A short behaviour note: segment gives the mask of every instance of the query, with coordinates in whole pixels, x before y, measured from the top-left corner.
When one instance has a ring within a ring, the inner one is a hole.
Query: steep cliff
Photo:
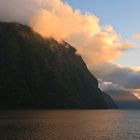
[[[42,37],[38,34],[32,31],[29,27],[16,23],[0,23],[0,108],[116,108],[116,106],[112,99],[98,88],[98,82],[94,76],[89,72],[84,62],[80,56],[76,54],[76,49],[71,46],[65,42],[59,43],[55,40],[51,38],[50,39],[46,39]]]

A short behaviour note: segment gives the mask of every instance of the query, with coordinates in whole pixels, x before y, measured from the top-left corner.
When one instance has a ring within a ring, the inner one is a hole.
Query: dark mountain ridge
[[[112,97],[112,98],[115,102],[117,105],[119,109],[140,109],[140,100],[134,95],[130,92],[128,91],[117,91],[119,92],[115,91],[114,92],[112,91],[108,91],[107,94]]]
[[[6,23],[0,22],[0,108],[20,108],[78,108],[115,108],[117,107],[111,98],[111,97],[101,91],[98,87],[98,82],[96,78],[89,72],[86,65],[80,56],[76,54],[76,49],[72,47],[72,46],[65,42],[59,43],[55,40],[51,38],[47,39],[43,38],[38,34],[34,32],[27,26],[22,25],[17,23]]]

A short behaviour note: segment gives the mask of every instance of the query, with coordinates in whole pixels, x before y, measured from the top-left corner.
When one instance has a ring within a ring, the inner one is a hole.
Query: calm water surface
[[[56,110],[50,111],[0,111],[0,140],[140,140],[140,111],[135,110],[131,111],[127,110]]]

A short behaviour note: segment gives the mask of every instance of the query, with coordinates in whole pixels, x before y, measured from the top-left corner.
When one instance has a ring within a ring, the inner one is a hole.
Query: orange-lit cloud
[[[132,92],[139,100],[140,98],[140,89],[134,89],[136,90],[132,90]]]
[[[132,43],[122,40],[118,34],[114,30],[112,26],[110,25],[101,26],[100,23],[100,19],[94,15],[89,13],[81,14],[79,10],[73,10],[71,6],[59,0],[46,0],[45,2],[44,0],[44,5],[41,10],[38,11],[35,16],[31,18],[30,24],[33,28],[33,29],[41,34],[46,37],[53,37],[58,40],[65,40],[76,48],[79,54],[81,54],[84,59],[89,67],[95,63],[98,63],[103,61],[108,62],[110,62],[116,58],[119,57],[123,50],[125,50],[131,47],[132,47]]]
[[[129,68],[136,72],[140,72],[140,67],[131,67]]]
[[[133,34],[132,37],[135,39],[140,39],[140,33],[135,33],[137,34]]]

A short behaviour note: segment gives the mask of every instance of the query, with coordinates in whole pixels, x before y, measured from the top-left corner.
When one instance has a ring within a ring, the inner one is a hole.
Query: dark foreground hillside
[[[53,39],[46,39],[42,38],[39,34],[33,32],[29,27],[25,26],[15,23],[0,23],[0,108],[39,108],[103,108],[116,108],[116,106],[112,99],[98,88],[98,82],[94,76],[89,72],[84,62],[80,56],[75,54],[76,50],[65,42],[59,43]]]

